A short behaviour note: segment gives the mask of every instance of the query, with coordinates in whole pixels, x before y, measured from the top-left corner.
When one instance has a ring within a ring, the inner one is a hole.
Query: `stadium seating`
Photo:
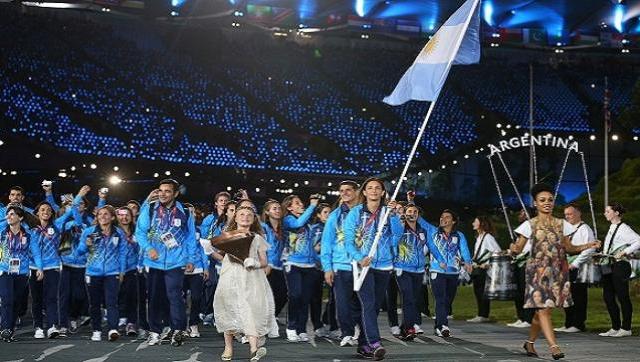
[[[0,28],[11,37],[0,37],[0,81],[1,89],[0,110],[10,122],[13,132],[35,142],[42,142],[74,153],[204,165],[325,174],[364,175],[386,172],[402,166],[429,105],[425,102],[411,102],[394,108],[382,103],[415,57],[416,51],[395,51],[372,49],[348,49],[329,46],[303,46],[290,42],[278,42],[264,35],[252,41],[236,41],[231,37],[215,37],[211,49],[228,49],[212,56],[209,61],[188,51],[176,51],[168,41],[154,38],[146,40],[143,31],[130,37],[119,26],[84,19],[71,22],[43,15],[31,15],[15,11],[0,19]],[[505,70],[499,59],[489,58],[476,65],[454,68],[436,106],[418,151],[418,156],[446,154],[464,145],[484,142],[479,135],[480,121],[472,115],[485,110],[499,114],[514,125],[528,126],[528,65],[512,64]],[[590,68],[579,81],[579,92],[564,76],[582,74],[579,67],[568,69],[536,64],[534,85],[535,129],[544,131],[591,132],[584,93],[595,103],[602,100],[602,80]],[[615,72],[610,77],[613,113],[618,115],[630,102],[631,89],[637,77]],[[310,147],[310,139],[326,139],[324,147]]]

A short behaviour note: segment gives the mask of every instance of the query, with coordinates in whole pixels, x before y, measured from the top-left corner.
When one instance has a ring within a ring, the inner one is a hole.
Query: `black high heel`
[[[552,356],[554,360],[558,360],[564,358],[565,356],[565,355],[560,349],[558,345],[553,345],[549,348],[552,349],[556,348],[560,352],[556,354],[552,352]]]
[[[530,357],[539,357],[536,351],[534,350],[530,350],[526,347],[530,344],[533,349],[534,342],[533,342],[526,340],[523,346],[523,348],[525,351],[527,356]]]

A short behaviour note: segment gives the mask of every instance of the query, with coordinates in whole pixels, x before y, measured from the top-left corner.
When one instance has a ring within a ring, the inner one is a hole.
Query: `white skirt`
[[[248,270],[242,265],[231,261],[227,255],[223,260],[219,279],[215,293],[213,302],[215,322],[219,332],[241,333],[248,336],[260,337],[266,335],[273,328],[275,308],[273,294],[263,269]],[[266,250],[266,241],[257,234],[251,245],[250,256],[258,260],[258,249]]]

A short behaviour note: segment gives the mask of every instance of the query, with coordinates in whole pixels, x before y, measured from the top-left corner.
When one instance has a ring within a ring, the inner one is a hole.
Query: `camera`
[[[104,188],[99,189],[99,192],[105,194],[107,194],[109,191],[110,190],[106,187],[102,187]]]
[[[318,194],[314,194],[310,195],[310,200],[319,199],[323,198],[322,197],[322,195]]]
[[[239,200],[243,199],[243,194],[244,196],[243,191],[245,190],[239,189],[233,196],[233,197],[235,200]]]
[[[42,182],[42,186],[52,186],[53,181],[47,180],[43,180]]]

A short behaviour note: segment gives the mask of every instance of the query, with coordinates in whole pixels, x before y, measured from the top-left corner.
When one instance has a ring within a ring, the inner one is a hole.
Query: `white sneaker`
[[[160,336],[159,334],[154,332],[150,332],[149,335],[147,342],[147,344],[151,346],[160,344]]]
[[[69,322],[70,324],[69,332],[72,333],[72,334],[77,332],[79,326],[77,321],[76,320],[72,320]]]
[[[102,340],[101,333],[102,335],[101,331],[94,331],[92,332],[91,341],[95,341],[97,342]]]
[[[91,320],[91,317],[89,316],[82,316],[79,318],[79,322],[80,326],[84,326],[88,324]]]
[[[148,333],[145,329],[139,328],[137,331],[137,338],[140,339],[144,339],[146,338]]]
[[[615,335],[612,335],[612,337],[625,337],[632,336],[632,331],[630,330],[626,330],[621,328]]]
[[[127,323],[127,325],[125,329],[125,335],[128,336],[133,337],[137,337],[137,332],[134,324],[132,323]]]
[[[272,328],[271,329],[268,334],[268,338],[278,338],[280,337],[279,332],[279,328],[277,324],[278,323],[274,323]]]
[[[247,337],[243,335],[241,338],[240,343],[243,344],[248,344],[249,342],[248,337]]]
[[[203,320],[203,325],[206,326],[212,326],[214,323],[214,315],[212,314],[208,314],[203,317],[200,318]]]
[[[126,326],[127,322],[127,318],[119,318],[118,327],[120,328],[124,328]]]
[[[36,328],[34,335],[34,338],[37,339],[44,339],[45,337],[44,330],[41,328]]]
[[[529,322],[523,321],[517,326],[515,327],[518,328],[527,328],[531,327],[531,324]]]
[[[328,332],[325,327],[321,327],[321,328],[315,330],[314,332],[314,336],[318,338],[324,337],[328,337]]]
[[[415,326],[413,326],[416,333],[417,334],[424,334],[424,332],[419,325],[415,324],[413,325]]]
[[[610,329],[609,331],[601,333],[599,333],[599,336],[606,337],[611,337],[616,335],[619,331],[619,330]]]
[[[508,323],[507,326],[509,327],[513,327],[517,328],[522,322],[522,321],[518,319],[518,320],[512,323]]]
[[[299,341],[302,342],[307,342],[309,341],[309,337],[308,337],[307,333],[301,333],[299,334],[298,335]]]
[[[490,321],[489,318],[478,316],[475,317],[467,320],[467,322],[472,323],[485,323]]]
[[[352,337],[353,340],[357,341],[361,332],[359,324],[354,327],[354,335]]]
[[[111,341],[116,341],[120,336],[119,332],[117,330],[113,329],[108,332],[108,340]]]
[[[341,347],[350,346],[356,346],[358,342],[351,336],[346,336],[341,340],[340,345]]]
[[[68,332],[67,328],[60,328],[59,331],[59,337],[60,337],[64,338],[68,336]]]
[[[442,326],[442,328],[440,329],[436,328],[435,330],[435,334],[436,336],[446,338],[451,336],[450,329],[449,330],[448,326]]]
[[[286,333],[287,341],[292,342],[299,342],[300,340],[295,330],[287,329],[286,328]]]
[[[566,333],[577,333],[582,331],[576,327],[572,327],[574,326],[567,328],[563,331]]]
[[[189,337],[194,338],[198,338],[201,336],[197,325],[194,325],[189,327]]]
[[[341,331],[339,329],[335,329],[337,330],[329,331],[328,335],[328,339],[329,338],[333,340],[340,340],[341,335]]]
[[[60,331],[54,326],[47,330],[47,336],[49,339],[53,339],[58,337],[60,335]]]
[[[164,327],[162,331],[159,336],[160,336],[161,343],[163,342],[167,343],[171,341],[172,336],[173,332],[170,327]]]
[[[554,328],[554,331],[557,332],[566,332],[567,330],[568,329],[564,326],[556,328]]]
[[[399,326],[392,326],[390,329],[392,335],[395,336],[399,336],[401,333]]]

